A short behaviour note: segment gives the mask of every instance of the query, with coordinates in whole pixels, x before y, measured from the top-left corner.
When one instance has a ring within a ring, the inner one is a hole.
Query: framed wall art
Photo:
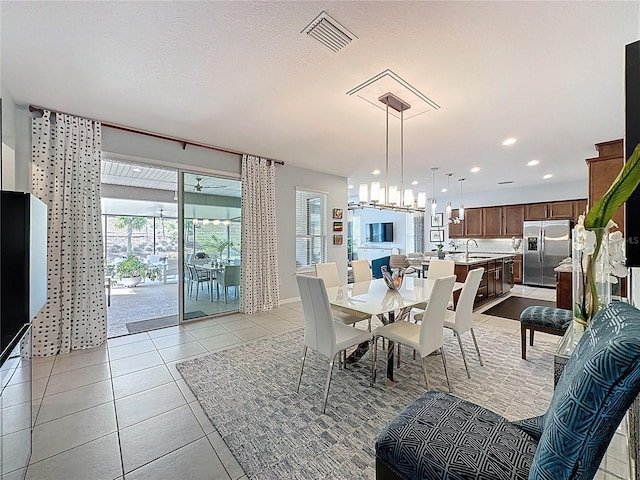
[[[342,232],[343,230],[343,222],[333,222],[333,231],[336,232]]]
[[[333,235],[333,245],[342,245],[343,243],[343,235]]]
[[[335,208],[333,210],[333,218],[336,219],[342,219],[343,217],[343,209]]]
[[[431,227],[443,227],[444,225],[443,214],[441,211],[440,213],[436,213],[436,215],[431,217]]]
[[[433,242],[443,242],[444,240],[444,230],[430,230],[430,241]]]

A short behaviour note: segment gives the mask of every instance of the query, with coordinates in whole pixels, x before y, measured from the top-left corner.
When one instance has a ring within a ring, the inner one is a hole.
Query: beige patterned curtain
[[[98,346],[106,341],[107,331],[104,284],[103,245],[102,237],[100,193],[101,126],[98,122],[57,113],[53,123],[50,111],[45,111],[42,117],[32,119],[32,193],[48,206],[48,298],[45,306],[33,321],[33,356],[45,356]]]
[[[240,312],[248,314],[270,310],[279,305],[278,265],[275,206],[275,164],[266,159],[243,154],[242,163],[242,215]]]

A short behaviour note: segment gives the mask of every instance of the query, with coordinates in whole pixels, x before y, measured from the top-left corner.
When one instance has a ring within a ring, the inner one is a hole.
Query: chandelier
[[[425,192],[418,192],[417,201],[411,188],[404,189],[404,111],[412,107],[394,94],[389,92],[379,97],[379,101],[385,104],[386,112],[385,175],[384,188],[377,180],[369,185],[364,183],[359,185],[359,203],[355,205],[349,205],[349,209],[364,208],[374,208],[412,213],[424,214],[428,197]],[[400,186],[389,184],[389,107],[400,114],[400,167],[401,179]]]

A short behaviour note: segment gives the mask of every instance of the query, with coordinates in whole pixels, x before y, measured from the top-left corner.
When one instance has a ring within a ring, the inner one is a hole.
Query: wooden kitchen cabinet
[[[515,236],[518,237],[523,237],[523,231],[524,213],[525,207],[522,205],[515,205],[511,206],[506,206],[502,207],[503,215],[503,232],[504,236],[509,237]]]
[[[564,272],[556,272],[556,307],[569,310],[572,310],[572,271]]]
[[[533,204],[527,204],[525,211],[525,220],[540,220],[547,219],[548,207],[547,203],[537,203]]]
[[[573,208],[574,216],[573,218],[574,224],[577,224],[579,216],[584,214],[586,213],[587,205],[587,200],[575,200],[577,201],[573,201]]]
[[[573,207],[573,201],[564,201],[562,202],[552,202],[548,204],[548,219],[570,219],[574,218]]]
[[[523,256],[519,253],[515,258],[513,266],[513,284],[522,284],[523,279],[522,275],[523,269],[522,270],[523,260]]]
[[[623,167],[624,165],[624,160],[623,139],[618,140],[596,144],[596,148],[599,154],[596,158],[587,159],[589,192],[588,203],[591,208],[607,191]],[[624,204],[616,212],[613,217],[613,221],[617,223],[620,231],[624,231]]]
[[[465,237],[471,238],[476,237],[483,237],[483,208],[470,208],[465,210],[464,227]]]
[[[464,220],[459,223],[452,223],[454,222],[448,224],[449,230],[449,238],[464,238]],[[459,212],[457,208],[452,211],[452,219],[458,218]]]
[[[483,230],[482,235],[485,237],[499,237],[503,235],[503,207],[490,207],[482,209],[483,221]]]

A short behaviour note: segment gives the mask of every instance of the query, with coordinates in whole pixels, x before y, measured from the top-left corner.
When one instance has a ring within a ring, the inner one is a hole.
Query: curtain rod
[[[241,152],[235,151],[209,145],[186,140],[137,129],[120,125],[103,122],[99,120],[91,119],[89,120],[100,122],[102,126],[131,133],[148,136],[164,140],[176,142],[182,145],[184,151],[188,145],[211,150],[226,153],[238,155],[245,155]],[[69,115],[78,116],[75,115],[49,109],[44,107],[29,105],[29,111],[42,113],[47,110],[54,114],[59,113]],[[271,162],[280,165],[286,164],[282,160],[266,159]]]

